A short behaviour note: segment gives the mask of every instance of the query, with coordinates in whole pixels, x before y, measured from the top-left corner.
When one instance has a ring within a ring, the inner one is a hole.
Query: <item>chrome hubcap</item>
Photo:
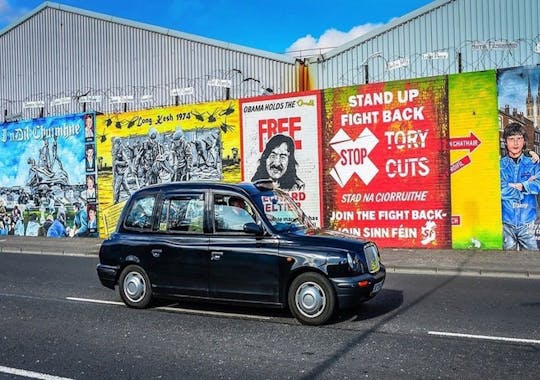
[[[305,316],[310,318],[314,318],[320,315],[324,311],[326,304],[326,297],[324,292],[322,288],[317,284],[313,282],[305,282],[297,289],[295,298],[296,304],[300,312]]]
[[[144,278],[138,273],[134,272],[131,272],[125,277],[123,285],[124,291],[127,297],[133,302],[138,302],[144,297],[146,290],[146,286]]]

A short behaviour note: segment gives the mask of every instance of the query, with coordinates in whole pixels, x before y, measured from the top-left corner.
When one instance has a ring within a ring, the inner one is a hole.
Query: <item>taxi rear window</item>
[[[152,217],[155,200],[155,196],[147,196],[136,199],[132,202],[130,210],[128,211],[124,226],[129,228],[144,229],[151,229],[152,225]]]
[[[173,198],[165,199],[162,206],[159,224],[159,230],[163,232],[189,232],[194,233],[203,231],[204,203],[204,196],[201,194],[192,194],[188,195],[176,196]]]

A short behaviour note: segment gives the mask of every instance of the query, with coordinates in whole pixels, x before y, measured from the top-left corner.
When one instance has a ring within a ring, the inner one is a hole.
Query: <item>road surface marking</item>
[[[95,299],[89,299],[73,297],[66,297],[66,299],[74,301],[86,302],[93,303],[107,304],[116,305],[126,305],[122,302],[112,301],[99,300]]]
[[[219,316],[239,318],[245,318],[259,320],[271,320],[271,317],[249,315],[247,314],[241,314],[221,312],[210,311],[200,310],[187,309],[172,307],[157,307],[154,309],[181,313],[185,313],[201,315],[206,315]],[[66,299],[74,301],[104,304],[119,305],[125,306],[124,302],[109,301],[93,299],[89,299],[73,297],[66,297]]]
[[[36,372],[13,368],[8,367],[0,366],[0,373],[7,373],[5,374],[20,376],[30,378],[46,380],[72,380],[74,379],[68,378],[55,376]]]
[[[210,315],[215,316],[221,316],[239,318],[246,318],[260,320],[270,320],[272,317],[258,316],[251,315],[245,314],[241,314],[221,312],[206,311],[198,310],[187,309],[168,307],[157,307],[157,309],[168,311],[183,313],[200,314]]]
[[[480,335],[466,334],[445,332],[429,331],[428,330],[428,334],[433,335],[452,337],[458,337],[474,339],[478,339],[509,342],[517,343],[536,344],[540,344],[540,340],[528,339],[515,338],[501,337]]]

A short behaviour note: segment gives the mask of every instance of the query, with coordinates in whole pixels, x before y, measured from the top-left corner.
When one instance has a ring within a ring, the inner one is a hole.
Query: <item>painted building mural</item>
[[[538,247],[540,239],[540,211],[531,176],[511,185],[501,172],[501,163],[508,151],[503,134],[505,127],[513,123],[523,128],[527,161],[540,152],[540,67],[505,69],[354,86],[299,93],[100,115],[85,113],[0,124],[0,144],[4,158],[0,163],[0,233],[29,236],[59,233],[47,228],[59,219],[64,219],[59,234],[68,237],[85,228],[84,236],[106,237],[113,231],[125,201],[134,191],[144,186],[173,181],[209,180],[235,182],[271,178],[294,198],[319,226],[330,226],[359,237],[373,240],[382,247],[478,249],[502,249],[504,243],[503,222],[505,187],[521,189],[516,194],[523,197],[533,194],[534,202],[513,202],[533,210],[532,233]],[[531,163],[531,171],[540,165]]]
[[[2,222],[0,226],[1,233],[25,236],[74,237],[97,236],[96,216],[95,169],[85,164],[85,149],[94,150],[94,137],[90,134],[85,134],[85,130],[93,132],[94,122],[94,114],[78,114],[61,117],[52,117],[6,124],[0,131],[0,144],[3,158],[0,162],[0,211]],[[95,179],[91,184],[87,178]]]
[[[447,248],[451,245],[450,222],[450,190],[448,174],[449,162],[447,142],[448,136],[447,83],[446,76],[437,78],[383,83],[324,90],[325,120],[323,139],[324,154],[326,224],[345,232],[374,241],[385,247]]]
[[[240,165],[240,137],[238,100],[128,112],[114,115],[99,115],[96,120],[98,181],[100,187],[99,200],[101,214],[100,235],[107,236],[113,231],[125,201],[134,191],[145,186],[174,181],[210,180],[215,181],[237,182],[241,180]]]
[[[540,180],[540,165],[531,152],[540,153],[540,66],[530,66],[501,70],[497,72],[497,84],[499,109],[498,116],[500,133],[499,137],[501,162],[500,169],[502,205],[503,239],[503,248],[508,250],[523,249],[531,250],[536,249],[540,246],[540,212],[539,208]],[[523,152],[520,158],[515,157]]]
[[[319,91],[286,96],[257,98],[241,100],[243,141],[243,178],[247,181],[253,181],[271,178],[279,188],[288,192],[291,197],[297,202],[316,225],[321,225],[321,189],[322,191],[320,148],[320,112],[321,96]]]
[[[495,71],[468,73],[449,76],[449,113],[450,135],[449,139],[452,219],[452,249],[500,249],[502,245],[501,201],[499,167],[499,133],[497,125],[497,95]]]

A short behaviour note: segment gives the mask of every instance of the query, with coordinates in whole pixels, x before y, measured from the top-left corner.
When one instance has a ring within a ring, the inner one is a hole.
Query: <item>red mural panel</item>
[[[323,146],[325,185],[325,223],[335,228],[376,242],[382,247],[451,248],[451,234],[448,137],[447,82],[445,77],[437,77],[433,79],[373,84],[324,90],[325,100]]]

